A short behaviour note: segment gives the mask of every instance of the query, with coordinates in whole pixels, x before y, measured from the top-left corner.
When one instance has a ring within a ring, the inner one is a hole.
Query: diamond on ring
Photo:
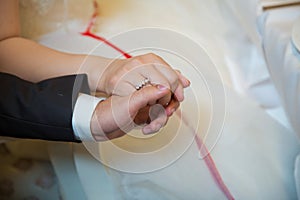
[[[149,78],[145,78],[141,83],[136,86],[135,87],[136,90],[139,90],[148,84],[150,84],[150,79]]]

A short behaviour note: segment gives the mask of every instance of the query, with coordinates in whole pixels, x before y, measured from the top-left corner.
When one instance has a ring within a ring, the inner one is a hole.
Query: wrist
[[[107,135],[107,131],[104,126],[102,122],[105,120],[104,116],[101,116],[101,113],[102,115],[104,111],[103,104],[105,104],[105,101],[102,101],[98,103],[95,109],[91,118],[90,125],[91,135],[92,133],[93,138],[97,141],[104,141],[108,140]]]
[[[92,133],[91,126],[91,121],[93,117],[96,107],[100,104],[98,103],[104,100],[104,98],[98,98],[93,96],[80,93],[75,104],[72,119],[72,124],[75,135],[81,140],[92,141],[96,139]]]
[[[101,110],[101,102],[99,102],[94,111],[91,118],[90,127],[91,133],[94,135],[99,135],[99,133],[104,133],[101,127],[100,120],[97,119],[99,119],[98,115],[98,111]]]
[[[104,74],[105,71],[108,66],[112,61],[112,59],[102,57],[98,56],[87,56],[84,61],[82,66],[81,67],[83,72],[87,74],[88,76],[88,80],[91,91],[92,92],[101,92],[105,93],[105,87],[106,77]]]

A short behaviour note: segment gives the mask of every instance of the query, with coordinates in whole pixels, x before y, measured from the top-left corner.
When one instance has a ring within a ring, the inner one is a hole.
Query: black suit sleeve
[[[36,83],[29,82],[12,75],[4,73],[0,73],[0,135],[5,136],[21,138],[42,139],[60,141],[76,141],[72,127],[72,112],[79,92],[84,93],[90,93],[86,74],[64,76],[50,79]]]

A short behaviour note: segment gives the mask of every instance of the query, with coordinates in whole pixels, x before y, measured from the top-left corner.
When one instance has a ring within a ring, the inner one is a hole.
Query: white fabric
[[[69,31],[68,26],[73,23],[80,24],[83,20],[83,22],[87,22],[90,16],[89,14],[93,11],[93,0],[86,0],[83,4],[82,0],[19,0],[20,10],[21,32],[22,36],[32,39],[37,40],[45,34],[61,29],[65,31]]]
[[[300,55],[299,46],[300,38],[299,40],[300,28],[300,6],[293,6],[295,7],[290,7],[273,10],[271,10],[264,15],[264,22],[261,27],[265,54],[269,69],[273,80],[280,94],[285,110],[294,129],[300,139],[300,127],[299,123],[300,113],[299,85],[300,75]],[[299,176],[299,156],[295,163],[295,179],[298,193],[298,197],[300,200],[299,191],[300,180]]]
[[[263,13],[264,9],[265,9],[277,6],[277,7],[282,8],[290,4],[300,3],[300,0],[251,0],[247,1],[233,0],[225,0],[227,5],[229,6],[231,10],[234,14],[236,19],[238,19],[240,22],[241,27],[246,30],[247,33],[255,44],[259,47],[260,45],[261,37],[259,33],[259,29],[257,29],[257,25],[260,23],[258,19],[259,16]]]
[[[266,109],[267,113],[287,128],[292,129],[281,102],[280,95],[274,85],[274,79],[270,77],[270,75],[263,57],[264,53],[262,48],[261,41],[270,36],[263,33],[264,31],[268,31],[272,32],[275,25],[273,26],[266,26],[266,21],[270,19],[269,13],[279,12],[291,8],[292,12],[278,15],[271,14],[273,19],[276,16],[283,21],[287,21],[287,27],[291,20],[290,18],[296,19],[300,12],[296,5],[300,3],[300,0],[262,0],[240,1],[228,0],[227,3],[233,14],[233,22],[236,21],[236,26],[240,26],[242,28],[239,32],[234,28],[230,33],[233,39],[227,40],[227,44],[231,47],[233,43],[239,50],[239,59],[233,58],[231,53],[226,55],[227,60],[232,80],[233,80],[233,86],[238,92],[256,100],[260,105]],[[271,52],[280,51],[284,48],[278,47],[272,47]],[[283,54],[279,55],[276,55],[278,60]],[[236,46],[235,43],[240,44],[240,46]],[[235,55],[235,50],[232,50],[234,54]],[[249,37],[251,40],[249,43]]]
[[[77,100],[74,108],[72,120],[72,124],[75,135],[79,140],[84,141],[95,141],[94,137],[92,135],[90,127],[90,124],[92,116],[96,107],[100,101],[104,100],[104,98],[99,98],[89,95],[83,94],[79,94],[79,96]]]
[[[235,14],[235,16],[241,23],[246,32],[256,44],[259,48],[263,40],[264,53],[267,59],[269,70],[271,73],[272,79],[267,71],[262,71],[263,69],[260,65],[259,70],[254,71],[260,75],[255,77],[259,84],[253,84],[255,79],[249,79],[245,78],[245,73],[248,77],[255,73],[247,68],[230,68],[234,85],[238,92],[242,85],[250,86],[242,88],[242,92],[247,92],[253,95],[253,90],[256,86],[262,93],[254,98],[265,107],[267,107],[266,111],[275,119],[288,128],[292,130],[291,121],[296,133],[300,134],[299,121],[299,87],[298,89],[300,59],[299,52],[300,41],[299,37],[300,31],[296,26],[300,26],[299,23],[300,7],[295,5],[290,7],[286,5],[297,2],[299,4],[300,0],[264,0],[242,1],[236,1],[228,0],[228,4]],[[274,6],[280,6],[275,9],[268,9],[263,14],[263,8],[270,8]],[[295,181],[300,185],[300,181],[299,177],[295,177]],[[294,32],[291,38],[292,28]],[[276,92],[274,89],[274,83],[276,86]],[[282,108],[281,102],[285,102]],[[265,79],[261,76],[265,74]],[[262,77],[260,82],[258,77]],[[287,119],[286,115],[290,116]]]
[[[298,90],[299,72],[300,60],[297,52],[292,49],[296,47],[292,44],[292,30],[295,23],[300,18],[300,6],[293,6],[295,7],[290,7],[273,10],[271,10],[264,14],[265,21],[261,26],[264,50],[270,73],[273,81],[280,94],[284,107],[295,130],[299,133],[300,129],[298,121],[299,117],[298,111],[300,107],[298,98],[299,94]]]

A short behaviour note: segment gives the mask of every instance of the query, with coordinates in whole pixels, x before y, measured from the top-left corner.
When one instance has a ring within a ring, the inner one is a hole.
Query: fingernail
[[[155,130],[153,131],[157,132],[163,127],[159,124],[158,123],[155,127]]]
[[[156,86],[159,90],[163,91],[168,89],[166,86],[162,85],[158,85]]]
[[[146,135],[153,133],[153,131],[150,127],[146,127],[143,129],[143,133]]]
[[[186,82],[187,80],[187,82],[188,87],[191,83],[187,78]]]

